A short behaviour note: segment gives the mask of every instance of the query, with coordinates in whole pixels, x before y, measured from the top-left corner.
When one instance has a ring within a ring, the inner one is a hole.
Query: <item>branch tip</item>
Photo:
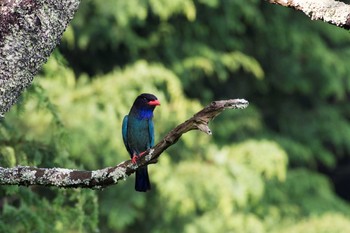
[[[247,100],[243,99],[234,99],[236,100],[228,101],[226,102],[225,107],[226,108],[243,109],[247,107],[248,107],[249,103]]]
[[[212,132],[206,123],[199,123],[197,126],[198,129],[203,132],[209,135],[212,135]]]

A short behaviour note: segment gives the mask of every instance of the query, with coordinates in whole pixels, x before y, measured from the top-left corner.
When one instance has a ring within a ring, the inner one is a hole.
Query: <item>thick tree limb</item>
[[[241,99],[233,99],[229,100],[215,101],[197,113],[192,117],[172,130],[155,146],[148,151],[146,155],[140,158],[136,164],[132,164],[131,160],[124,161],[116,166],[93,171],[87,171],[59,168],[40,168],[24,166],[19,166],[12,168],[0,168],[0,185],[35,185],[52,186],[68,188],[70,187],[79,188],[87,188],[98,189],[115,184],[120,180],[126,178],[136,171],[137,168],[154,162],[167,148],[176,143],[179,138],[185,133],[191,130],[200,130],[210,135],[211,131],[208,126],[209,121],[226,109],[242,109],[248,107],[248,101]]]
[[[63,33],[79,6],[80,0],[0,0],[0,119],[17,100],[23,90],[31,84],[33,78],[50,55],[58,43]]]
[[[322,20],[330,24],[349,30],[350,28],[350,5],[345,3],[333,0],[267,0],[271,3],[280,5],[292,8],[299,10],[303,12],[307,15],[313,20]]]

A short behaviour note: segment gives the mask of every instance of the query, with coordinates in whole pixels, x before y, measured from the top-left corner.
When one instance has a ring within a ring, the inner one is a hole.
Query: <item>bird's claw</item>
[[[140,157],[145,155],[147,151],[144,151],[140,153],[139,156]]]
[[[139,154],[138,156],[135,152],[135,155],[134,153],[132,158],[131,161],[134,165],[135,164],[136,164],[138,159],[146,154],[147,151],[146,151],[139,153]]]
[[[136,164],[139,157],[139,155],[138,157],[135,153],[135,156],[134,154],[131,160],[132,164]]]

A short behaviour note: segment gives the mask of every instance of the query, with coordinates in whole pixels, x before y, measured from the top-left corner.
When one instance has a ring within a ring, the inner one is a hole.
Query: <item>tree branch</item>
[[[303,12],[313,20],[322,20],[330,24],[349,30],[350,28],[350,5],[345,3],[333,0],[267,0],[271,3],[276,4],[287,7],[293,8],[299,10]]]
[[[192,130],[199,130],[211,135],[212,133],[208,126],[209,122],[226,109],[242,109],[247,107],[249,103],[243,99],[233,99],[229,100],[215,101],[197,113],[192,117],[176,127],[172,130],[154,147],[147,151],[146,155],[142,157],[134,164],[129,160],[123,162],[114,167],[109,167],[93,171],[88,171],[60,168],[40,168],[25,166],[17,166],[13,168],[4,168],[0,167],[0,185],[35,185],[52,186],[68,188],[70,187],[77,188],[87,188],[98,189],[118,183],[119,180],[126,178],[136,171],[137,168],[155,162],[160,155],[169,147],[177,142],[180,137],[185,133]]]
[[[80,0],[1,0],[0,3],[0,96],[0,119],[7,112],[12,105],[16,102],[22,91],[31,84],[33,78],[37,73],[55,48],[68,24],[73,17],[79,5]]]

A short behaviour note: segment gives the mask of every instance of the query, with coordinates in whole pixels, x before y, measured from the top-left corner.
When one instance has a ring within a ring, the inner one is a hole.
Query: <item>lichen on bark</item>
[[[69,22],[70,22],[79,6],[80,0],[63,0],[59,1],[49,0],[2,0],[0,3],[0,119],[4,115],[17,100],[20,95],[31,83],[34,77],[48,58],[58,43]]]

